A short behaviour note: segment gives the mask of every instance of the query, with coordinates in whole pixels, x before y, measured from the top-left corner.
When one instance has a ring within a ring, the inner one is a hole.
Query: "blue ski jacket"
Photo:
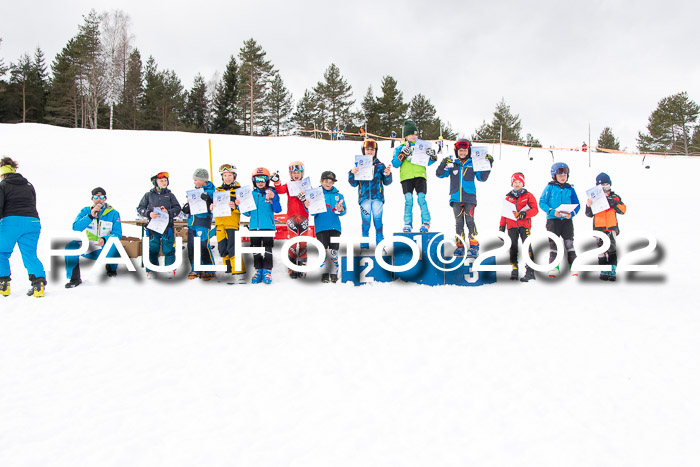
[[[344,197],[337,189],[335,186],[330,190],[323,189],[326,206],[326,212],[318,214],[314,214],[314,220],[315,232],[330,230],[337,230],[338,232],[342,232],[341,223],[339,217],[344,215],[347,213],[347,209]],[[338,213],[335,209],[335,205],[340,201],[342,201],[343,211]]]
[[[457,157],[453,161],[453,165],[451,168],[446,166],[442,161],[436,171],[437,177],[442,178],[450,177],[450,203],[454,202],[459,203],[477,204],[475,179],[481,182],[487,181],[491,171],[474,171],[473,166],[472,158],[468,157],[463,163]]]
[[[546,187],[541,196],[539,202],[540,209],[547,215],[547,219],[560,219],[555,216],[556,208],[563,204],[576,204],[578,205],[572,213],[572,218],[580,211],[580,202],[573,187],[568,183],[560,184],[555,181],[551,181]]]
[[[373,159],[374,176],[372,180],[362,181],[355,180],[355,176],[350,170],[348,177],[349,184],[353,187],[358,187],[358,200],[359,204],[368,199],[384,202],[384,186],[390,185],[393,181],[391,172],[388,176],[383,175],[386,167],[375,155]]]
[[[265,201],[267,188],[261,189],[255,187],[251,193],[258,209],[248,212],[244,212],[243,214],[250,217],[249,230],[275,230],[275,223],[274,214],[282,211],[279,195],[272,189],[274,196],[271,204]]]
[[[212,216],[211,212],[206,212],[208,213],[197,214],[189,216],[188,221],[188,227],[206,227],[207,229],[211,228]],[[207,194],[213,201],[213,195],[216,189],[216,188],[211,181],[207,181],[201,188],[203,189],[205,194]],[[211,206],[211,202],[207,202],[207,207]]]
[[[89,240],[96,241],[102,238],[106,242],[109,237],[115,237],[121,241],[122,235],[122,226],[119,212],[114,209],[111,205],[105,204],[103,208],[96,217],[91,217],[92,206],[82,208],[75,220],[71,228],[75,231],[86,231]]]

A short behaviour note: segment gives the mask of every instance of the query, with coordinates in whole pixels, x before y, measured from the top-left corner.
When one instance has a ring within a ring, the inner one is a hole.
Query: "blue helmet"
[[[611,185],[611,180],[609,176],[605,173],[600,173],[596,178],[596,185],[608,184]]]
[[[569,168],[567,164],[562,162],[558,162],[554,164],[553,164],[551,168],[551,175],[553,180],[556,180],[556,174],[566,174],[568,179],[569,172]]]

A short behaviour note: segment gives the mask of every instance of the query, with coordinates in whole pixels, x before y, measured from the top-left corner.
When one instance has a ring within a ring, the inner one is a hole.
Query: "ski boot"
[[[192,280],[196,279],[200,277],[200,275],[198,272],[192,271],[188,274],[187,278],[188,280]]]
[[[106,269],[107,277],[109,278],[118,276],[117,275],[117,271],[116,266],[113,270],[109,265],[105,265]]]
[[[608,280],[612,282],[616,281],[616,265],[612,265],[612,269],[609,273],[609,275]]]
[[[519,270],[517,266],[518,265],[514,265],[513,264],[511,273],[510,278],[511,281],[517,281],[519,278]]]
[[[28,290],[27,295],[32,296],[36,298],[40,298],[45,296],[45,291],[46,279],[43,277],[35,277],[32,275],[30,277],[32,281],[32,287]]]
[[[475,244],[470,244],[470,246],[467,252],[467,257],[478,257],[479,251],[479,244],[477,243]]]
[[[323,273],[321,277],[321,282],[324,283],[329,283],[330,281],[330,274],[326,273]]]
[[[272,282],[271,270],[264,269],[263,272],[263,279],[262,279],[264,284],[271,284]]]
[[[251,284],[258,284],[262,282],[263,270],[261,269],[257,269],[251,280]]]
[[[551,278],[556,278],[560,273],[560,267],[558,264],[555,268],[549,271],[548,276]]]
[[[410,224],[405,224],[403,228],[403,232],[406,233],[410,233],[412,230],[412,225]]]
[[[336,274],[330,274],[330,279],[331,283],[337,283],[338,279],[338,275]]]
[[[464,243],[464,239],[460,236],[458,234],[455,238],[456,248],[454,252],[454,257],[464,257],[465,253]]]
[[[65,284],[65,288],[67,289],[74,288],[82,284],[82,280],[79,278],[71,278],[71,279],[69,282]]]
[[[526,268],[526,274],[519,280],[522,282],[529,282],[530,280],[534,280],[536,279],[533,268],[527,267]]]
[[[208,281],[216,277],[214,272],[201,272],[199,276],[202,281]]]
[[[422,233],[426,233],[429,232],[430,226],[431,225],[427,222],[423,222],[420,228],[420,232]]]
[[[9,281],[10,283],[9,277],[4,277],[0,279],[0,295],[5,297],[10,295],[10,286]]]

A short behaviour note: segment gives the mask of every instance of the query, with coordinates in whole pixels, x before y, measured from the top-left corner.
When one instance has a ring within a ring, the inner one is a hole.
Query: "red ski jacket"
[[[309,215],[308,211],[305,206],[303,202],[298,199],[297,197],[289,195],[288,190],[287,184],[282,185],[282,184],[278,182],[280,184],[275,184],[275,191],[279,194],[287,194],[287,219],[295,215],[299,215],[303,218],[308,219]]]
[[[518,212],[522,212],[526,207],[530,207],[525,212],[526,218],[522,220],[512,220],[502,216],[500,222],[500,226],[506,226],[507,229],[522,227],[529,229],[531,228],[531,218],[537,215],[539,211],[537,204],[537,199],[530,193],[524,189],[519,193],[515,194],[512,190],[506,194],[505,200],[515,204]]]

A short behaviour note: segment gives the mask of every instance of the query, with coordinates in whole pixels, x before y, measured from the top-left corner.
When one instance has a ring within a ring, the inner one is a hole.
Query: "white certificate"
[[[168,212],[156,207],[153,211],[154,213],[158,214],[158,217],[150,220],[147,226],[148,229],[158,233],[163,234],[165,231],[169,223],[169,216]]]
[[[204,192],[203,188],[198,188],[200,189],[188,190],[186,193],[191,215],[201,214],[208,213],[207,204],[201,197]]]
[[[322,187],[316,187],[318,188],[313,188],[305,192],[306,199],[308,199],[310,203],[308,209],[310,214],[318,214],[326,212],[327,210],[324,193]]]
[[[292,181],[288,182],[287,187],[289,195],[295,197],[299,195],[302,191],[306,192],[306,189],[311,188],[311,182],[309,176],[299,181]]]
[[[517,208],[515,204],[504,199],[503,201],[502,208],[501,216],[505,217],[508,219],[513,220],[517,220],[513,212],[517,212]]]
[[[573,213],[573,211],[580,205],[576,204],[563,204],[555,208],[555,212],[557,211],[567,213]]]
[[[254,199],[252,195],[252,186],[248,185],[235,190],[236,199],[241,203],[238,205],[240,212],[249,212],[257,209]]]
[[[610,208],[610,206],[604,191],[601,185],[596,185],[595,187],[585,191],[589,200],[593,200],[593,204],[591,205],[591,209],[594,214],[604,211]]]
[[[226,217],[231,216],[231,209],[229,205],[230,201],[230,191],[221,191],[219,192],[215,192],[213,198],[213,213],[214,217]]]
[[[410,162],[416,165],[427,167],[429,162],[429,157],[426,153],[426,150],[432,147],[432,143],[423,140],[417,139],[415,145],[413,148],[413,152],[411,157]]]
[[[372,162],[372,156],[362,155],[355,155],[355,165],[359,170],[354,176],[355,180],[360,181],[371,181],[374,176],[374,166]]]
[[[487,153],[487,147],[483,146],[472,146],[472,159],[474,171],[486,171],[491,170],[491,166],[490,162],[486,159]]]

